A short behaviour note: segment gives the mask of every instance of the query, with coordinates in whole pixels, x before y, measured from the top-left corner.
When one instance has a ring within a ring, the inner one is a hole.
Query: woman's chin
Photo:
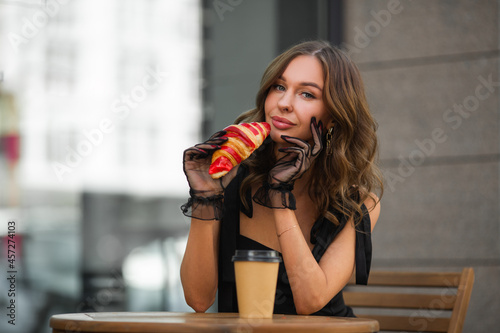
[[[287,142],[281,138],[281,135],[283,135],[283,133],[279,131],[271,131],[270,135],[271,139],[276,143],[281,144],[283,144]]]

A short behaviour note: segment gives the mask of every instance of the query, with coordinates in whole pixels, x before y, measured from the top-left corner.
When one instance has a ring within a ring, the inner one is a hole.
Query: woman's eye
[[[275,90],[281,91],[285,91],[285,87],[284,86],[279,84],[275,84],[274,86]]]
[[[306,92],[303,92],[302,94],[305,98],[312,99],[316,97],[310,93]]]

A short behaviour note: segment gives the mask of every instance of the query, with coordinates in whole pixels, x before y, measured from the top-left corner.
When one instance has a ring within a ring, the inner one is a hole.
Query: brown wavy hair
[[[378,146],[376,133],[377,125],[369,110],[359,69],[342,50],[322,41],[307,41],[299,44],[289,49],[274,59],[264,72],[256,99],[256,108],[243,113],[236,119],[234,123],[258,121],[265,121],[265,103],[269,90],[294,58],[301,55],[310,55],[316,57],[322,65],[324,77],[323,101],[333,121],[333,137],[330,151],[324,148],[311,167],[312,171],[309,193],[319,214],[336,224],[340,223],[332,213],[332,209],[339,211],[351,218],[357,216],[355,223],[363,216],[361,206],[368,197],[372,197],[377,203],[383,192],[383,183],[381,173],[376,164]],[[275,165],[276,160],[272,141],[244,162],[249,168],[250,173],[241,184],[240,194],[246,193],[250,186],[264,182],[270,169]],[[379,198],[372,195],[372,191],[377,191]],[[243,201],[246,207],[249,203]]]

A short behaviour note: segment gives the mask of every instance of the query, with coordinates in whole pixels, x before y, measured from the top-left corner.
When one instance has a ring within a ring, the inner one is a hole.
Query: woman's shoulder
[[[354,184],[351,188],[350,198],[365,207],[370,219],[371,224],[371,228],[373,231],[373,228],[377,222],[380,215],[381,206],[380,203],[380,199],[374,192],[362,191],[361,188]],[[367,193],[366,198],[362,198],[365,196],[361,193]]]
[[[374,227],[378,220],[380,215],[381,207],[380,200],[377,195],[371,192],[370,192],[368,196],[369,197],[365,199],[363,203],[367,210],[370,217],[371,227],[372,231]]]

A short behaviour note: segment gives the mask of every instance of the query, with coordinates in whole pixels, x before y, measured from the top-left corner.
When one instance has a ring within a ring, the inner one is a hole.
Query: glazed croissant
[[[243,123],[236,125],[231,125],[225,128],[226,134],[223,136],[229,139],[221,145],[221,149],[215,151],[212,157],[212,162],[209,168],[209,173],[213,179],[217,179],[225,175],[235,166],[250,156],[264,141],[270,132],[270,125],[265,122],[254,122],[250,123]]]

